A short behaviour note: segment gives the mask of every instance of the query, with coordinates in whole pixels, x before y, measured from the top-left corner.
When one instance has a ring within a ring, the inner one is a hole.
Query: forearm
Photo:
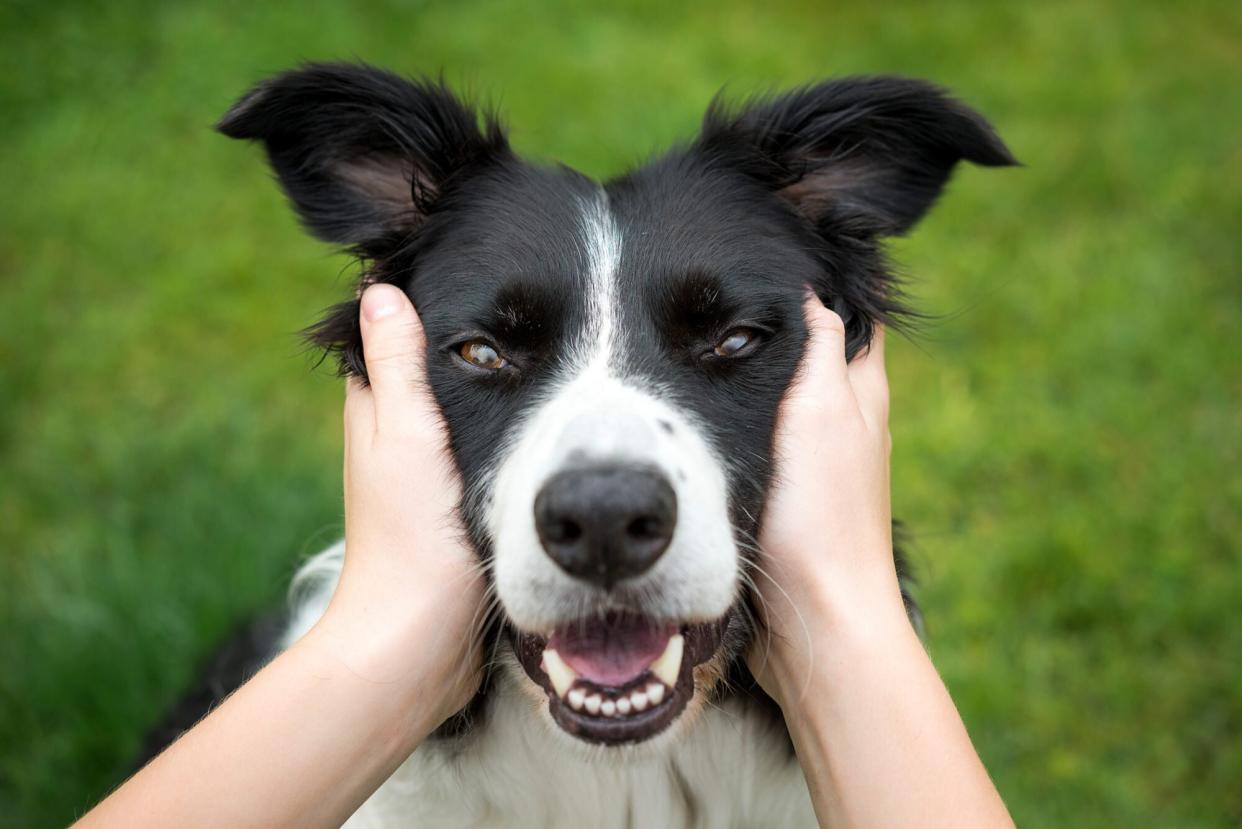
[[[785,716],[822,825],[834,827],[1012,827],[1012,821],[978,757],[949,694],[896,600],[885,604],[880,613],[843,611],[838,604],[815,647],[813,659],[800,671],[791,669],[781,680]]]
[[[379,786],[434,727],[438,705],[424,697],[415,654],[406,654],[405,673],[382,675],[380,644],[373,653],[357,651],[343,658],[335,631],[318,628],[271,663],[187,734],[83,819],[80,826],[171,826],[338,827]]]

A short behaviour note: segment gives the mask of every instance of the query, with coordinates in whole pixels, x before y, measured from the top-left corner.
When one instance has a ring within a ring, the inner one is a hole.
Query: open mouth
[[[548,692],[551,716],[563,730],[586,741],[612,745],[645,740],[665,729],[685,708],[694,693],[693,668],[709,659],[718,649],[727,618],[702,624],[677,625],[630,613],[608,613],[602,616],[580,619],[560,626],[548,636],[515,632],[514,645],[520,663],[533,681]]]

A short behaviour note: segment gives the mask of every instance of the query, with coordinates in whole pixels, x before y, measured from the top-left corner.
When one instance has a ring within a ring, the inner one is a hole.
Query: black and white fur
[[[498,596],[499,615],[488,628],[493,667],[478,699],[440,736],[424,744],[351,820],[349,826],[677,826],[814,825],[809,797],[781,721],[750,681],[739,656],[754,629],[749,580],[763,505],[773,471],[772,442],[777,406],[797,367],[806,335],[800,304],[807,286],[846,320],[849,357],[865,346],[876,323],[897,323],[902,310],[882,252],[883,237],[907,232],[933,203],[959,159],[994,167],[1016,162],[981,116],[927,83],[891,77],[853,78],[814,85],[733,108],[714,102],[697,139],[602,185],[566,167],[536,164],[515,156],[494,116],[479,117],[442,86],[356,65],[310,65],[261,83],[223,117],[221,132],[262,143],[281,184],[307,227],[320,238],[347,246],[364,262],[363,281],[396,283],[411,297],[427,329],[429,384],[446,417],[451,448],[466,485],[461,515]],[[618,747],[590,746],[559,729],[548,716],[548,696],[518,667],[509,631],[541,631],[610,607],[686,622],[726,619],[718,652],[695,685],[693,702],[671,727],[643,743]],[[636,464],[659,471],[675,490],[679,510],[669,548],[645,574],[605,589],[570,576],[543,552],[531,506],[542,484],[566,466],[594,462]],[[304,634],[327,605],[344,553],[339,544],[312,559],[297,578],[296,602],[283,645]],[[355,299],[338,307],[312,332],[315,341],[337,354],[345,373],[365,374]],[[459,344],[481,336],[506,354],[507,367],[487,372],[461,360]],[[737,329],[754,333],[744,352],[721,358],[712,347]]]

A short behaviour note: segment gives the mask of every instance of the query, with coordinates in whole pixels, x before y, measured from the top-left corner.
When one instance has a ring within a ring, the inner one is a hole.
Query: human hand
[[[361,297],[361,331],[370,386],[353,377],[348,382],[345,407],[345,458],[344,469],[346,553],[339,585],[319,627],[329,647],[359,673],[380,682],[415,681],[420,687],[423,706],[439,700],[436,712],[440,722],[468,703],[479,682],[480,652],[476,629],[481,622],[485,578],[457,514],[461,489],[459,473],[448,450],[446,426],[426,382],[426,345],[421,322],[405,294],[393,285],[374,284]]]
[[[845,328],[841,319],[810,294],[804,306],[810,337],[799,374],[783,399],[776,440],[776,476],[765,509],[758,541],[762,551],[754,579],[763,629],[758,634],[747,660],[759,683],[781,704],[796,700],[816,659],[832,659],[832,633],[850,625],[907,624],[892,555],[889,465],[888,392],[883,353],[884,333],[878,329],[868,351],[847,365],[845,358]]]

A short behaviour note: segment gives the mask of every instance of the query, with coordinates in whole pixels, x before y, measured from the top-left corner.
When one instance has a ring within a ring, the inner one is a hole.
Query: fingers
[[[390,420],[418,407],[424,387],[426,343],[421,323],[410,301],[400,289],[390,284],[378,283],[368,287],[362,295],[360,319],[365,361],[370,382],[370,395],[373,399],[377,427],[382,427],[385,420]]]
[[[869,348],[847,365],[845,357],[846,330],[841,318],[823,305],[813,293],[808,293],[804,308],[809,334],[796,393],[813,401],[849,403],[860,413],[869,429],[887,429],[889,397],[884,358],[885,330],[877,325]]]
[[[828,381],[844,381],[846,377],[845,346],[845,326],[840,317],[824,306],[814,293],[808,292],[804,304],[804,313],[808,328],[809,338],[804,355],[801,382],[815,385]]]
[[[344,410],[345,444],[347,453],[351,443],[362,445],[363,438],[374,433],[375,425],[374,401],[370,389],[365,386],[359,377],[348,377],[346,383],[346,392]]]
[[[889,392],[886,374],[884,352],[885,332],[882,326],[876,326],[872,340],[866,352],[858,354],[847,370],[850,383],[860,410],[870,429],[887,428],[889,405]]]

